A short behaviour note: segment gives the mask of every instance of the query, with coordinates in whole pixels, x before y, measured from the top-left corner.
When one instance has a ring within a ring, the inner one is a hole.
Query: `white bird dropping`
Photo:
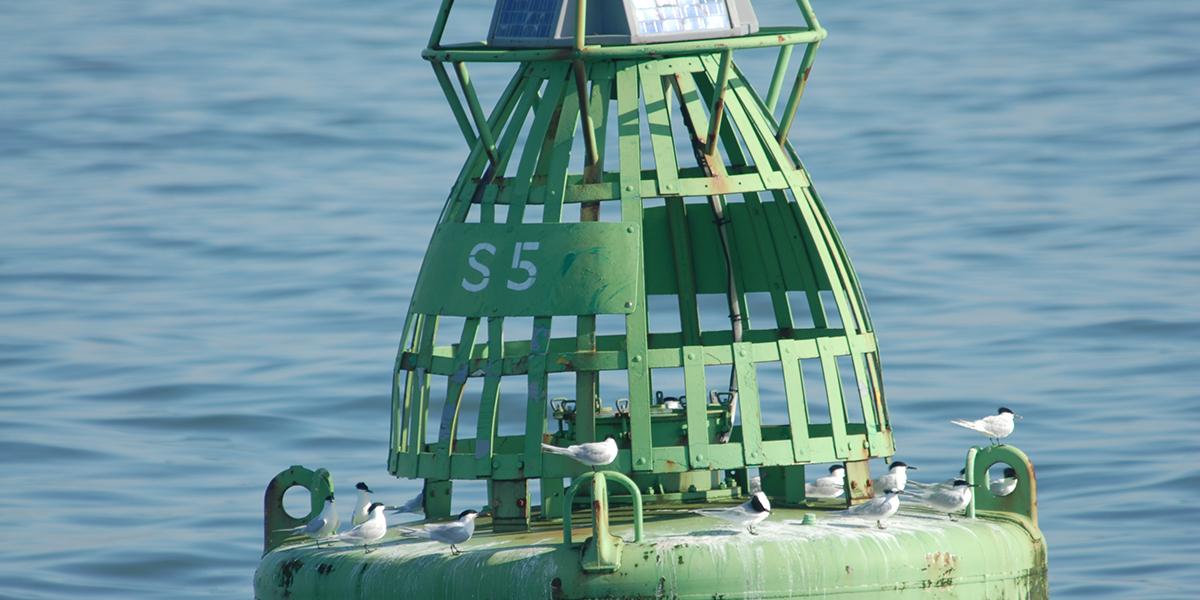
[[[929,491],[910,492],[921,503],[940,512],[946,513],[951,521],[957,520],[952,513],[962,510],[968,506],[972,498],[972,488],[978,486],[969,484],[965,480],[959,479],[954,482],[953,486],[947,489],[940,489]]]
[[[766,519],[771,513],[770,502],[763,492],[756,492],[749,501],[735,507],[715,509],[703,509],[692,511],[697,514],[721,519],[745,528],[752,534],[754,525]]]
[[[331,494],[326,497],[322,511],[313,519],[306,524],[287,530],[294,534],[304,534],[317,541],[317,547],[320,547],[320,538],[328,536],[335,533],[340,524],[335,507],[334,496]]]
[[[904,463],[899,461],[894,461],[889,468],[889,473],[879,477],[873,481],[873,487],[877,490],[889,490],[894,489],[900,491],[904,491],[907,481],[907,476],[906,471],[909,469],[920,470],[916,467],[909,466]]]
[[[891,516],[899,509],[899,502],[898,495],[903,491],[889,488],[883,496],[876,496],[867,502],[836,513],[842,516],[854,517],[877,521],[877,528],[884,529],[881,521]]]
[[[819,478],[812,483],[805,483],[805,496],[809,498],[837,498],[842,496],[844,492],[845,470],[844,466],[840,464],[835,464],[830,467],[829,472],[831,474]]]
[[[988,438],[995,444],[1000,444],[999,440],[1012,433],[1015,425],[1013,419],[1022,417],[1013,413],[1009,408],[999,407],[997,415],[991,415],[975,421],[957,420],[951,421],[952,423],[978,432]]]
[[[381,538],[385,535],[387,528],[386,516],[383,511],[385,504],[376,502],[370,505],[368,512],[369,516],[367,520],[351,529],[330,538],[332,540],[339,540],[362,544],[366,554],[372,551],[368,546],[368,544]]]
[[[593,467],[607,465],[614,461],[618,453],[618,447],[614,437],[610,435],[604,441],[578,444],[563,448],[543,443],[542,448],[549,453],[568,456],[585,465]]]
[[[355,485],[358,492],[358,499],[352,514],[352,525],[358,525],[366,521],[369,516],[369,507],[371,503],[368,494],[374,493],[363,481]]]
[[[449,545],[452,554],[462,554],[455,545],[464,543],[472,537],[475,527],[475,520],[479,513],[473,510],[466,510],[459,514],[458,520],[452,522],[439,524],[426,524],[422,530],[402,527],[397,528],[405,534],[432,540]]]

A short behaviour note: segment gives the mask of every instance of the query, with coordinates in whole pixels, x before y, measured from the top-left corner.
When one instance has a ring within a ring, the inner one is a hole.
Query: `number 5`
[[[514,269],[523,269],[528,273],[528,277],[522,282],[518,283],[510,279],[507,282],[508,289],[516,291],[522,291],[527,289],[532,286],[536,279],[537,269],[533,262],[520,260],[521,250],[532,251],[536,251],[539,247],[539,242],[517,242],[515,246],[512,267]]]

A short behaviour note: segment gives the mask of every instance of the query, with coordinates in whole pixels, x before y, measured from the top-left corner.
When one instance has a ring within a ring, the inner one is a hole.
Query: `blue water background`
[[[262,540],[262,492],[273,474],[293,464],[329,468],[344,499],[355,481],[366,480],[387,500],[406,500],[419,486],[386,474],[390,374],[410,292],[428,235],[467,150],[428,66],[418,58],[433,22],[433,1],[64,1],[0,3],[0,515],[0,598],[248,598]],[[932,0],[927,2],[813,2],[830,39],[822,43],[792,136],[863,279],[882,350],[888,399],[901,457],[935,480],[959,469],[966,447],[984,440],[947,422],[1009,406],[1026,417],[1008,440],[1028,453],[1037,468],[1041,524],[1049,543],[1053,598],[1200,598],[1200,43],[1200,4],[1180,1],[1106,2],[1059,0],[1018,4]],[[449,40],[483,38],[490,3],[458,3]],[[763,23],[800,23],[794,3],[758,1]],[[737,56],[764,92],[773,52]],[[488,99],[503,85],[502,70],[479,68],[477,78]],[[464,507],[482,504],[482,487],[466,485],[456,497]]]

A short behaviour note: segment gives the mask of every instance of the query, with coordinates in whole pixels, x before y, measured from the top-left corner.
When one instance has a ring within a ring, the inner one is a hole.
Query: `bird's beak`
[[[1024,418],[1021,415],[1017,415],[1015,414],[1013,415],[1017,418]]]
[[[908,466],[907,469],[910,470],[919,470],[919,468],[911,466]]]

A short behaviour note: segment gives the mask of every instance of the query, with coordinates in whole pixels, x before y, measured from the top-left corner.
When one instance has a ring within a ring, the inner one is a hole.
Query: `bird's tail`
[[[959,419],[951,421],[951,423],[973,430],[979,431],[977,426],[973,422],[969,422],[964,420]]]
[[[571,455],[569,451],[563,448],[562,448],[548,444],[542,443],[542,448],[547,452],[554,454],[564,455],[569,456]]]
[[[431,537],[428,531],[425,530],[401,526],[398,526],[393,528],[402,535],[425,538],[428,539]]]
[[[388,506],[386,509],[394,514],[413,513],[420,512],[423,507],[424,501],[424,494],[422,493],[400,506]]]

